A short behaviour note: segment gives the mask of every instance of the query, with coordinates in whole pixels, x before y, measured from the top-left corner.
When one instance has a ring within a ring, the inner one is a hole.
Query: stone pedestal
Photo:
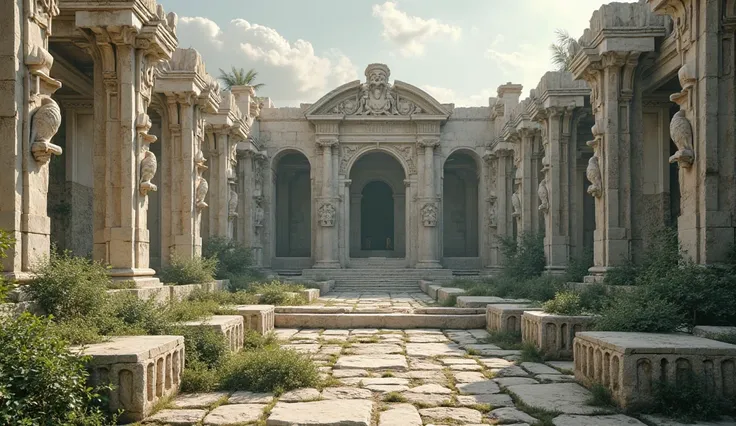
[[[275,307],[272,305],[240,305],[233,308],[237,313],[243,317],[244,321],[245,330],[254,330],[260,334],[264,335],[273,330],[275,326]]]
[[[583,332],[576,336],[574,345],[575,375],[576,379],[586,385],[601,384],[610,390],[615,401],[623,408],[652,402],[656,382],[665,381],[676,385],[692,378],[703,380],[709,395],[731,401],[736,395],[736,345],[683,334],[628,333],[616,332]]]
[[[518,304],[489,304],[486,309],[487,330],[494,332],[521,333],[521,317],[524,312],[529,311],[541,311],[541,308],[529,308],[528,305]]]
[[[591,316],[570,316],[556,315],[543,312],[525,311],[521,317],[522,342],[531,343],[543,351],[546,355],[555,359],[571,359],[573,355],[573,340],[577,333],[588,330],[593,324],[595,317]]]
[[[189,321],[177,324],[182,327],[208,328],[225,336],[226,340],[231,351],[237,351],[243,348],[244,338],[244,318],[239,315],[216,315],[203,320]]]
[[[177,393],[184,364],[185,355],[184,338],[179,336],[123,336],[121,337],[112,337],[107,342],[89,345],[81,349],[80,354],[92,357],[86,368],[91,372],[89,379],[91,385],[103,385],[111,383],[114,387],[109,396],[109,408],[112,413],[120,409],[124,410],[121,421],[135,422],[144,419],[161,400]]]

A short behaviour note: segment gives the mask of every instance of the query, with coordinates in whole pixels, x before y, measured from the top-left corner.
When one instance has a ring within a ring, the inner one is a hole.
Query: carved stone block
[[[177,325],[184,327],[205,328],[213,329],[214,331],[224,335],[231,351],[237,351],[243,348],[244,332],[244,320],[242,316],[238,315],[216,315],[203,320],[187,321]]]
[[[109,408],[113,413],[120,409],[124,410],[121,420],[128,422],[137,422],[148,416],[159,401],[178,392],[184,365],[185,348],[183,336],[121,336],[111,337],[109,341],[78,348],[80,355],[91,356],[86,368],[90,373],[89,382],[93,385],[113,384],[114,388],[109,394]]]
[[[275,326],[275,307],[272,305],[238,305],[234,309],[244,320],[244,325],[246,330],[254,330],[263,335],[273,330]]]
[[[584,332],[577,335],[574,342],[575,378],[586,386],[601,384],[610,390],[614,400],[623,408],[651,401],[657,382],[666,381],[677,385],[692,377],[702,379],[710,396],[732,399],[736,396],[736,345],[683,334],[628,333],[620,332]]]
[[[541,311],[541,308],[531,308],[523,304],[494,304],[487,306],[486,310],[487,326],[487,330],[496,332],[521,333],[521,316],[526,311]]]
[[[573,355],[573,340],[576,334],[582,331],[589,330],[593,323],[595,316],[571,316],[557,315],[544,312],[525,311],[521,317],[522,342],[527,343],[532,343],[538,348],[544,351],[546,355],[556,359],[571,359]]]

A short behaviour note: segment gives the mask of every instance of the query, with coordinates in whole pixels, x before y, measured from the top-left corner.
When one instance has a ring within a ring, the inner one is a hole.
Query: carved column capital
[[[440,141],[439,137],[428,137],[422,136],[417,138],[417,142],[418,146],[427,149],[433,149],[439,146],[440,145]]]

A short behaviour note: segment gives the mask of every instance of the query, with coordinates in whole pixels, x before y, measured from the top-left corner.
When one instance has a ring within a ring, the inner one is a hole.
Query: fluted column
[[[338,139],[334,137],[318,137],[317,143],[322,151],[322,175],[321,195],[317,199],[317,221],[319,229],[318,234],[318,256],[314,268],[339,268],[340,264],[337,254],[338,240],[338,231],[337,227],[339,200],[335,191],[336,187],[335,182],[337,178],[333,165],[332,151],[338,144]]]
[[[421,219],[421,224],[422,230],[420,234],[419,260],[417,264],[417,268],[441,268],[438,255],[439,255],[438,238],[439,233],[438,229],[439,203],[435,182],[436,180],[434,162],[434,149],[439,146],[439,138],[433,137],[420,137],[418,142],[420,147],[424,149],[424,179],[423,186],[424,188],[419,206],[419,212]]]

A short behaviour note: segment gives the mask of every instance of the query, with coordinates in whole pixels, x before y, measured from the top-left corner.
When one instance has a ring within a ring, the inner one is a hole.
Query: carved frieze
[[[388,81],[390,76],[390,69],[384,64],[369,64],[365,71],[366,82],[360,86],[359,93],[337,104],[332,110],[333,114],[377,116],[388,115],[407,115],[420,114],[424,112],[420,107],[410,100],[402,98]]]
[[[409,174],[417,174],[416,163],[414,157],[414,148],[410,145],[402,145],[395,148],[398,152],[404,159],[406,162]]]
[[[425,227],[433,227],[437,226],[438,214],[438,209],[436,203],[425,203],[422,207],[420,212],[421,214],[422,222]]]
[[[351,145],[344,145],[342,150],[339,171],[340,174],[344,174],[347,173],[347,166],[353,157],[359,150],[361,146]]]
[[[319,222],[322,227],[334,227],[336,220],[336,209],[334,205],[330,202],[322,203],[318,209],[318,216]]]

